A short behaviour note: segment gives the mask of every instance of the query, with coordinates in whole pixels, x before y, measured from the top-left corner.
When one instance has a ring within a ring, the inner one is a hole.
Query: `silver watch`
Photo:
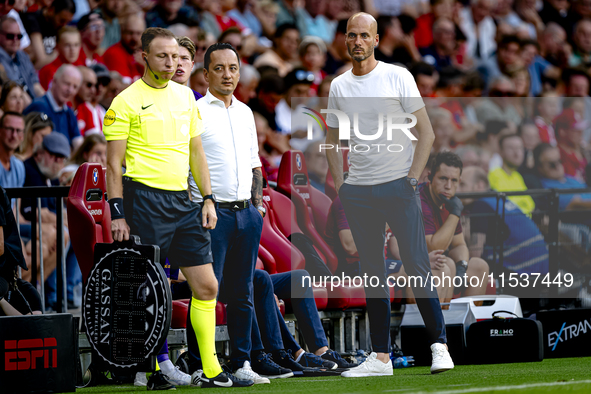
[[[259,205],[261,206],[257,206],[256,209],[260,211],[261,213],[262,211],[263,217],[266,215],[266,207],[265,209],[264,205]]]

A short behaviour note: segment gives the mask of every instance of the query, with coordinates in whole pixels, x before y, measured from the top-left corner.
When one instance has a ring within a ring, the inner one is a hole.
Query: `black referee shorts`
[[[172,268],[196,266],[212,263],[211,240],[209,232],[202,226],[201,205],[190,200],[187,191],[170,191],[153,188],[125,177],[123,181],[124,193],[124,208],[127,222],[130,227],[130,234],[139,236],[142,244],[151,244],[160,246],[160,262],[163,266],[167,258]]]

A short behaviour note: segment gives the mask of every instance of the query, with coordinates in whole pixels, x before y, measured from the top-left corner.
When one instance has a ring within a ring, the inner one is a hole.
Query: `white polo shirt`
[[[247,200],[251,199],[252,175],[252,168],[262,167],[258,152],[258,142],[253,113],[249,107],[232,96],[232,103],[227,109],[223,102],[211,94],[208,90],[206,95],[196,103],[201,115],[205,131],[201,136],[204,151],[206,156],[210,174],[213,194],[218,202],[229,202]],[[189,170],[189,185],[193,201],[202,202],[202,196]]]

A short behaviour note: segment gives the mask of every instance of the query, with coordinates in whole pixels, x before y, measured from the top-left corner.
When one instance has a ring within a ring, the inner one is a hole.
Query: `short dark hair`
[[[508,125],[506,121],[502,120],[490,120],[485,123],[485,132],[486,136],[493,135],[497,135],[504,129],[508,127]]]
[[[338,21],[336,31],[335,30],[335,35],[338,33],[345,35],[347,31],[347,27],[348,19],[342,19]]]
[[[545,152],[551,149],[557,149],[557,148],[547,143],[540,143],[534,148],[533,152],[534,164],[534,168],[539,168],[540,164],[541,164],[540,159],[541,155]]]
[[[410,72],[413,76],[415,80],[416,80],[419,75],[423,75],[432,76],[435,72],[435,68],[431,65],[425,62],[420,61],[415,63],[411,66],[409,70]]]
[[[241,35],[241,32],[239,28],[235,27],[229,27],[220,34],[217,41],[220,42],[227,42],[226,40],[227,36],[231,35],[232,34],[237,34]]]
[[[450,151],[445,151],[437,154],[434,159],[431,167],[431,171],[428,177],[431,182],[434,176],[439,170],[442,164],[444,164],[450,167],[454,167],[459,168],[461,176],[463,169],[463,164],[461,158],[457,154]]]
[[[24,122],[24,116],[21,114],[17,112],[11,111],[6,111],[0,118],[0,127],[4,127],[4,121],[7,116],[12,116],[17,117],[23,119],[23,124]]]
[[[504,134],[499,140],[499,147],[502,151],[504,141],[511,138],[517,138],[521,139],[521,137],[517,134]]]
[[[503,36],[498,45],[499,48],[507,48],[510,44],[515,43],[521,48],[522,47],[522,43],[518,36],[514,35],[507,35]]]
[[[261,92],[267,93],[271,93],[284,94],[285,89],[284,79],[275,74],[269,73],[263,76],[262,76],[257,87],[257,94]]]
[[[574,68],[567,68],[562,71],[561,78],[565,85],[567,85],[567,86],[571,84],[571,78],[575,76],[584,76],[589,82],[591,86],[591,78],[589,74],[585,69],[578,67]]]
[[[50,7],[50,8],[54,8],[53,9],[56,14],[61,12],[64,11],[68,11],[75,15],[76,11],[76,5],[74,1],[75,0],[54,0]]]
[[[234,52],[236,56],[238,61],[238,65],[240,66],[240,58],[238,53],[234,47],[231,44],[218,42],[210,46],[207,50],[204,56],[204,69],[208,71],[209,71],[209,66],[211,62],[211,54],[215,51],[228,49],[233,51]]]
[[[274,35],[274,38],[281,38],[287,30],[295,30],[299,32],[299,31],[296,25],[291,23],[285,23],[283,24],[282,24],[278,27],[277,28]]]
[[[377,23],[377,34],[382,38],[385,33],[386,29],[387,29],[391,26],[393,22],[396,17],[395,16],[379,15],[376,21]]]
[[[150,27],[145,30],[142,34],[141,38],[142,50],[147,53],[149,52],[149,47],[151,43],[155,38],[159,37],[175,39],[176,41],[176,37],[170,30],[158,27]]]

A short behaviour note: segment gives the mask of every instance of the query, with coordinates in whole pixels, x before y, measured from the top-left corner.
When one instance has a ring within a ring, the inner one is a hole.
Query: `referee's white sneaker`
[[[393,367],[392,362],[389,358],[388,363],[384,363],[377,358],[377,353],[372,352],[368,358],[361,364],[342,373],[341,376],[346,377],[359,377],[382,376],[393,376]]]
[[[191,383],[191,376],[181,371],[177,365],[176,367],[164,373],[168,381],[172,384],[176,386],[189,386]]]
[[[256,384],[270,384],[270,380],[268,378],[262,377],[258,374],[252,370],[251,366],[249,361],[245,361],[242,368],[240,368],[233,374],[238,378],[244,380],[252,380]]]
[[[432,353],[432,365],[430,369],[431,373],[434,374],[447,371],[454,368],[454,364],[447,348],[444,344],[438,343],[434,343],[430,346]]]

